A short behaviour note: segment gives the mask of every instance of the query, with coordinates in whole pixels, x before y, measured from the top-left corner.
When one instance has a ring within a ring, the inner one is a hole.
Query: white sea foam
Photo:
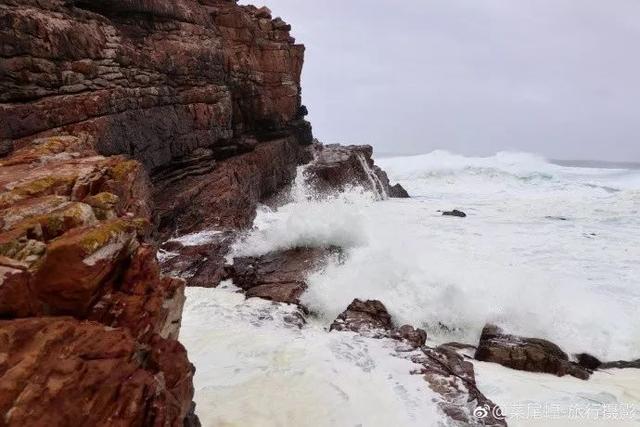
[[[254,231],[233,250],[239,254],[255,254],[302,245],[337,245],[346,248],[346,259],[310,276],[310,288],[302,300],[329,322],[355,298],[378,298],[386,304],[397,322],[425,327],[436,337],[476,342],[484,322],[497,322],[513,333],[552,339],[571,353],[587,351],[606,359],[640,358],[639,306],[640,302],[640,244],[640,191],[624,179],[635,175],[631,171],[561,167],[531,155],[502,153],[490,158],[465,158],[440,151],[427,155],[378,161],[394,181],[400,181],[415,198],[408,200],[377,201],[355,190],[326,199],[299,197],[279,210],[260,209]],[[464,219],[442,217],[438,210],[460,208],[470,215]],[[437,325],[446,324],[451,331],[443,335]]]
[[[634,369],[601,371],[595,372],[587,382],[570,376],[564,377],[511,370],[496,364],[480,362],[474,362],[476,381],[480,390],[500,406],[510,426],[516,427],[535,426],[553,427],[578,426],[636,426],[640,424],[640,370]]]
[[[301,329],[287,323],[286,318],[292,315],[293,307],[257,299],[246,299],[230,287],[215,289],[187,288],[187,302],[183,316],[181,340],[188,349],[190,359],[197,367],[195,378],[197,412],[204,426],[354,426],[436,426],[442,417],[433,402],[434,395],[421,377],[409,373],[419,367],[408,360],[393,355],[394,347],[391,341],[364,338],[352,333],[338,332],[328,333],[321,324],[312,322]]]
[[[561,167],[532,155],[503,153],[487,158],[469,158],[438,152],[427,155],[378,161],[393,181],[399,181],[415,198],[379,201],[356,188],[324,199],[311,194],[298,179],[290,203],[276,210],[261,207],[253,231],[234,245],[232,255],[254,255],[297,246],[341,245],[346,256],[311,275],[303,302],[319,316],[301,330],[286,323],[292,308],[255,299],[246,300],[230,288],[188,290],[181,338],[197,368],[195,379],[197,408],[205,426],[220,425],[264,426],[429,425],[447,420],[433,407],[432,394],[418,376],[407,375],[414,365],[392,354],[389,342],[366,339],[347,333],[327,333],[324,328],[355,298],[377,298],[386,304],[397,323],[409,323],[428,328],[431,340],[476,342],[484,322],[496,322],[512,333],[551,339],[570,353],[586,351],[608,360],[640,358],[640,245],[640,182],[637,171]],[[509,370],[496,365],[476,363],[479,388],[501,405],[552,404],[565,408],[591,400],[604,403],[638,402],[637,371],[631,370],[597,373],[589,382]],[[553,425],[550,419],[511,420],[509,425]],[[466,211],[467,219],[443,217],[438,210],[456,208]],[[438,325],[450,327],[446,333]]]

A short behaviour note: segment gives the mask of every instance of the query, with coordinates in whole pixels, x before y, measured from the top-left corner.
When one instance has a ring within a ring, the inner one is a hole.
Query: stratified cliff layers
[[[305,110],[300,104],[300,78],[304,49],[289,36],[289,26],[279,19],[272,20],[268,10],[237,6],[235,1],[211,0],[105,0],[101,1],[25,0],[3,0],[0,10],[0,41],[2,58],[0,86],[1,117],[0,138],[21,146],[37,135],[86,132],[95,136],[95,147],[102,155],[127,154],[139,160],[150,169],[160,168],[203,147],[212,157],[226,157],[251,148],[255,141],[294,134],[303,142],[311,142],[310,126],[302,120]]]
[[[108,0],[102,1],[2,0],[0,4],[0,287],[0,425],[178,425],[198,423],[193,413],[193,369],[178,339],[185,282],[161,275],[155,248],[156,237],[214,226],[234,228],[250,226],[257,203],[293,179],[297,165],[311,156],[303,147],[312,143],[311,127],[304,119],[307,110],[300,104],[300,78],[304,49],[289,36],[289,26],[263,9],[220,0]]]
[[[154,249],[148,242],[151,189],[143,167],[136,161],[119,156],[105,157],[96,154],[88,140],[63,136],[37,139],[0,162],[0,324],[0,410],[3,425],[180,425],[190,420],[193,369],[181,344],[177,342],[184,299],[184,281],[161,276]]]

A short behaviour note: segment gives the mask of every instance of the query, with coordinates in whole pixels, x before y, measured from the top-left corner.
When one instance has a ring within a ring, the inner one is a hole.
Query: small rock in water
[[[427,334],[423,329],[413,327],[410,325],[404,325],[392,331],[391,338],[402,341],[404,341],[412,347],[417,348],[421,347],[426,344]]]
[[[466,213],[463,212],[455,209],[451,211],[446,211],[442,212],[442,215],[445,216],[452,216],[459,217],[463,218],[467,216]]]
[[[547,216],[544,218],[552,220],[564,221],[568,221],[568,218],[560,216]]]
[[[389,331],[392,327],[391,317],[382,303],[376,300],[371,300],[363,301],[356,298],[347,308],[344,312],[340,314],[330,327],[330,330],[335,330],[340,331],[349,330],[355,332],[365,333],[375,331]]]
[[[595,370],[599,368],[602,364],[600,360],[593,356],[587,353],[576,354],[577,361],[579,365],[587,369],[591,370]]]

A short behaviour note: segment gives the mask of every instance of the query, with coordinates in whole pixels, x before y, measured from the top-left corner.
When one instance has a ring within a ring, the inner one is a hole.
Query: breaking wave
[[[431,339],[446,341],[454,339],[475,343],[485,322],[497,322],[513,333],[552,339],[570,353],[587,351],[605,359],[627,359],[640,357],[639,305],[640,299],[639,272],[640,196],[633,171],[557,166],[537,156],[520,153],[502,153],[486,158],[468,158],[440,151],[419,156],[378,160],[393,181],[399,181],[415,198],[382,201],[355,189],[322,200],[305,193],[305,188],[297,186],[292,202],[276,210],[264,207],[259,210],[255,229],[234,247],[233,254],[255,255],[296,246],[342,246],[346,256],[311,275],[303,302],[328,323],[356,297],[383,300],[398,323],[410,323],[428,329]],[[464,219],[442,217],[438,211],[453,208],[463,209],[469,216]]]

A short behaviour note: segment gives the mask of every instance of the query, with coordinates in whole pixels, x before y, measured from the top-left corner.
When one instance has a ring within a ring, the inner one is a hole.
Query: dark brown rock
[[[581,379],[589,379],[590,371],[573,362],[569,361],[567,354],[556,345],[546,340],[533,338],[525,338],[506,334],[499,328],[493,325],[487,325],[483,330],[475,356],[477,360],[496,363],[514,369],[532,372],[537,372],[553,374],[558,376],[571,375]]]
[[[415,328],[410,325],[404,325],[396,329],[391,332],[391,338],[407,342],[411,347],[416,348],[422,347],[425,343],[427,338],[427,334],[424,330],[419,328]]]
[[[427,347],[422,347],[422,354],[412,357],[413,361],[422,365],[423,369],[419,373],[423,375],[430,388],[439,395],[437,402],[442,411],[451,419],[463,425],[484,426],[507,426],[500,408],[480,392],[476,384],[474,368],[472,363],[459,354],[459,347],[445,344],[435,348]]]
[[[597,369],[603,364],[600,360],[593,356],[586,353],[576,354],[577,363],[584,368],[592,371]]]
[[[347,308],[344,312],[340,314],[332,324],[330,330],[344,331],[347,330],[362,333],[366,335],[382,335],[387,336],[393,326],[390,316],[385,307],[380,301],[374,300],[363,301],[356,298]]]
[[[605,362],[600,365],[599,369],[640,369],[640,359],[636,359],[638,360],[624,361]]]
[[[373,149],[370,145],[355,146],[325,145],[315,144],[314,161],[305,169],[305,177],[310,186],[320,193],[342,191],[349,186],[358,186],[375,193],[377,197],[383,199],[389,197],[402,197],[400,187],[394,186],[395,190],[391,191],[388,177],[385,172],[375,165],[372,157]]]
[[[308,141],[310,126],[300,118],[300,78],[305,47],[296,43],[289,35],[290,27],[279,18],[272,20],[268,11],[223,0],[209,0],[205,2],[156,0],[143,1],[119,0],[87,1],[46,0],[32,1],[7,0],[0,12],[0,43],[2,47],[0,63],[0,139],[3,152],[10,151],[10,142],[19,148],[35,136],[45,136],[62,131],[74,134],[87,133],[94,137],[96,147],[101,154],[129,154],[152,170],[188,155],[199,147],[240,149],[242,137],[250,134],[265,140],[286,135],[299,135]]]
[[[247,297],[258,297],[284,303],[299,304],[299,298],[307,288],[306,279],[307,275],[315,269],[321,267],[327,258],[339,254],[339,248],[297,248],[278,252],[274,252],[258,257],[248,257],[234,258],[233,265],[228,267],[229,277],[233,279],[234,284],[246,291]]]
[[[389,187],[389,197],[394,198],[410,198],[410,196],[408,192],[398,183],[394,185]]]
[[[443,217],[444,216],[448,216],[459,217],[463,218],[467,216],[466,213],[463,212],[455,209],[451,211],[446,211],[442,212]]]

